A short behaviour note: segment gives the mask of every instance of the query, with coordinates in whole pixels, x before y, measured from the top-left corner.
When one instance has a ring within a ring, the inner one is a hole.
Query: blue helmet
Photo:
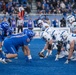
[[[14,30],[11,26],[7,31],[7,35],[13,35],[11,34],[15,31]]]
[[[30,30],[28,29],[24,29],[23,32],[23,34],[28,34],[26,33]]]
[[[32,30],[26,29],[24,29],[23,34],[25,34],[30,38],[34,36],[35,36],[35,34]]]
[[[2,22],[1,24],[1,28],[4,30],[8,30],[9,26],[10,25],[6,22]]]

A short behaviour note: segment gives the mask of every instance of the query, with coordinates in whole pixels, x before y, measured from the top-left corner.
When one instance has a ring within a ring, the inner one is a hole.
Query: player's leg
[[[70,44],[70,49],[69,53],[68,58],[65,63],[66,64],[68,64],[73,54],[75,43],[74,39]]]
[[[63,48],[62,49],[63,45],[62,41],[58,41],[57,50],[57,54],[55,60],[56,62],[59,58],[60,53]]]
[[[1,62],[6,64],[7,63],[4,59],[6,58],[5,54],[2,49],[2,41],[0,41],[0,54],[2,59],[0,61]]]
[[[32,58],[29,47],[28,46],[24,46],[23,50],[26,60],[27,61],[31,62]]]
[[[44,54],[43,54],[45,50],[49,49],[48,48],[48,44],[47,42],[43,49],[39,52],[39,57],[43,57],[44,59]]]
[[[46,54],[45,57],[46,58],[50,55],[52,55],[52,43],[53,43],[51,39],[51,43],[50,41],[47,46],[48,46],[48,49]]]
[[[6,50],[7,50],[8,54],[6,54],[6,57],[9,58],[14,58],[18,56],[16,49],[13,45],[9,45],[9,47],[5,46]]]
[[[73,54],[71,58],[72,61],[76,61],[76,45],[75,43],[74,50]]]

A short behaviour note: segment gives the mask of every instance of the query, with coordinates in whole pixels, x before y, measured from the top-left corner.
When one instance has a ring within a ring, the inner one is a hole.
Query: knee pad
[[[49,50],[53,49],[52,48],[52,44],[49,44],[48,47]]]

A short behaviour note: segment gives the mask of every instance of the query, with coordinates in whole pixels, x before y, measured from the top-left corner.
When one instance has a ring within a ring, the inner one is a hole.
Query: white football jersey
[[[42,30],[43,30],[47,29],[45,28],[50,26],[48,24],[43,22],[42,25]]]
[[[50,34],[44,31],[42,32],[41,32],[40,36],[42,37],[40,38],[44,38],[48,43],[51,39],[52,41],[52,38]]]
[[[46,32],[50,34],[53,40],[57,40],[58,39],[57,36],[59,37],[58,34],[59,36],[59,31],[54,29],[53,27],[48,27],[50,28],[46,28],[45,31]]]
[[[72,42],[74,40],[76,44],[76,34],[72,33],[68,36],[67,41]]]
[[[46,32],[50,34],[52,34],[52,31],[55,29],[53,27],[49,27],[45,29],[45,33]]]

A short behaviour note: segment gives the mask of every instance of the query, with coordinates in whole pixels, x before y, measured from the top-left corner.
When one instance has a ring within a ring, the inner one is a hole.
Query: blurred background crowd
[[[53,14],[59,14],[63,13],[64,14],[74,12],[72,13],[76,13],[76,0],[0,0],[0,13],[6,13],[11,14],[12,13],[17,14],[19,10],[19,7],[22,5],[24,9],[27,13],[30,13],[33,8],[36,8],[37,12],[35,13],[41,14],[41,13],[45,14],[46,13],[51,14],[55,13]]]
[[[47,13],[51,14],[49,13],[53,14],[52,13],[56,14],[60,14],[63,13],[64,14],[73,12],[76,13],[76,1],[74,0],[36,0],[37,4],[37,7],[38,13]]]

